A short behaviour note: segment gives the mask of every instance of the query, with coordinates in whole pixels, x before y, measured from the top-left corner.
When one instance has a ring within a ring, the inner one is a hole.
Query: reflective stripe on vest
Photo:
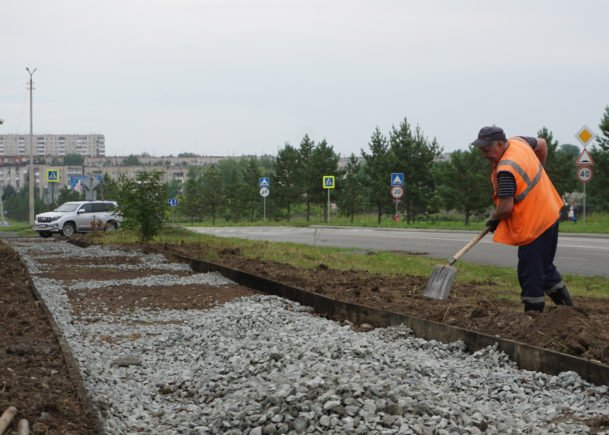
[[[541,178],[542,174],[543,167],[540,161],[537,172],[533,180],[531,181],[526,173],[523,168],[513,161],[509,160],[501,160],[497,165],[497,169],[501,166],[510,166],[516,170],[526,184],[527,187],[518,195],[515,198],[515,202],[517,203],[525,199],[529,192],[537,185]]]

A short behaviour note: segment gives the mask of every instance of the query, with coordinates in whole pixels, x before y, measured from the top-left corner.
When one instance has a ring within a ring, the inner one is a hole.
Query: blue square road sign
[[[391,176],[391,186],[403,186],[404,184],[404,173],[392,173]]]

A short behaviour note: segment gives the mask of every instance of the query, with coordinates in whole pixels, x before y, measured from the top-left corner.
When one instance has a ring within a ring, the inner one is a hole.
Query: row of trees
[[[372,134],[367,148],[361,150],[360,156],[351,155],[346,166],[338,168],[339,157],[325,140],[316,143],[306,134],[298,146],[287,144],[280,149],[275,159],[253,157],[223,161],[203,168],[191,168],[179,200],[178,212],[194,220],[222,218],[229,221],[251,220],[260,219],[262,212],[262,203],[257,183],[260,176],[268,176],[271,180],[271,194],[267,199],[268,215],[272,218],[290,221],[296,212],[310,220],[312,207],[320,208],[326,217],[326,193],[322,188],[322,176],[335,174],[337,181],[332,196],[342,214],[351,217],[358,213],[375,211],[379,224],[383,217],[394,214],[395,204],[390,196],[390,174],[396,171],[405,173],[404,195],[398,209],[409,223],[431,214],[454,209],[462,214],[467,224],[473,215],[486,216],[492,203],[491,168],[474,147],[451,153],[447,159],[440,159],[442,149],[435,140],[426,138],[419,126],[414,127],[405,119],[385,136],[377,127]],[[575,162],[580,152],[579,147],[569,144],[560,145],[545,126],[537,134],[548,142],[548,156],[546,169],[560,194],[565,195],[582,189],[582,185],[577,178]],[[603,116],[597,141],[590,151],[596,163],[595,176],[588,184],[588,201],[592,210],[609,211],[609,106]]]
[[[335,175],[337,182],[332,197],[340,213],[353,219],[356,214],[374,212],[380,224],[383,217],[395,214],[395,204],[390,195],[390,174],[396,171],[405,173],[404,195],[397,208],[409,223],[435,213],[453,210],[461,213],[467,224],[474,215],[485,216],[492,203],[492,189],[489,176],[491,167],[474,147],[453,152],[445,159],[440,158],[443,150],[436,141],[427,139],[419,126],[414,127],[405,119],[385,135],[377,128],[373,131],[367,147],[361,150],[359,156],[352,154],[345,166],[339,167],[339,156],[325,139],[317,143],[306,134],[297,147],[286,143],[278,152],[277,157],[244,157],[224,160],[205,167],[190,167],[184,185],[173,183],[164,187],[166,198],[178,198],[177,213],[192,220],[221,219],[232,222],[256,220],[262,217],[262,199],[259,193],[258,181],[261,176],[271,177],[271,194],[266,200],[267,218],[290,221],[297,213],[310,220],[313,212],[318,210],[327,217],[326,193],[322,188],[322,176]],[[589,151],[595,163],[594,176],[587,186],[589,208],[594,210],[609,211],[609,107],[607,107],[601,121],[596,141]],[[559,145],[549,130],[543,127],[537,134],[547,140],[549,150],[546,169],[560,194],[564,195],[582,189],[576,176],[575,163],[580,151],[579,147],[568,144]],[[27,209],[27,185],[19,192],[6,190],[6,208],[14,218],[21,217],[22,211]],[[121,183],[106,176],[100,186],[99,198],[116,199],[121,196]],[[57,202],[72,198],[69,191],[61,191]],[[43,205],[37,203],[37,210],[44,210]],[[16,205],[23,202],[26,208]]]
[[[475,215],[486,216],[492,203],[491,167],[480,155],[479,150],[473,147],[451,153],[447,159],[440,159],[442,149],[435,140],[426,138],[419,126],[414,127],[405,119],[385,136],[377,127],[372,134],[367,148],[361,150],[360,156],[350,155],[346,166],[338,168],[339,156],[325,140],[316,143],[306,134],[298,146],[287,144],[279,150],[275,159],[250,157],[236,160],[228,160],[202,168],[191,168],[179,201],[178,212],[194,220],[209,218],[213,221],[220,217],[229,221],[251,220],[260,219],[262,212],[262,200],[259,195],[257,181],[263,175],[271,178],[271,195],[266,199],[270,218],[290,221],[297,211],[310,221],[312,207],[320,208],[326,217],[328,212],[325,192],[322,187],[322,176],[335,174],[337,181],[332,195],[340,213],[353,219],[355,214],[374,212],[379,223],[383,217],[394,214],[395,204],[390,195],[392,171],[405,173],[404,196],[398,207],[408,223],[432,214],[453,209],[463,214],[466,225]],[[546,170],[560,194],[565,196],[582,189],[582,183],[577,179],[575,163],[581,148],[570,144],[560,145],[551,132],[545,127],[536,133],[548,143]],[[589,210],[609,211],[609,107],[607,107],[600,122],[598,138],[589,151],[595,162],[594,177],[587,185]]]

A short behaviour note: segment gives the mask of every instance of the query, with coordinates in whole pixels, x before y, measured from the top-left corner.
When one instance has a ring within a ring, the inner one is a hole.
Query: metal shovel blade
[[[424,293],[425,297],[437,299],[447,299],[453,284],[457,270],[456,268],[447,264],[445,265],[438,265],[434,267],[426,289]]]

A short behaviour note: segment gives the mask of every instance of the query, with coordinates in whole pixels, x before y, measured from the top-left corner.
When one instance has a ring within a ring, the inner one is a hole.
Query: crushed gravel
[[[222,286],[231,282],[219,274],[194,274],[184,278],[161,274],[132,280],[88,281],[66,286],[59,281],[39,277],[36,256],[49,252],[67,258],[126,256],[125,252],[97,247],[82,249],[63,242],[28,244],[21,242],[13,244],[29,267],[34,282],[62,330],[79,364],[88,389],[102,418],[106,433],[229,434],[316,433],[442,434],[483,433],[589,433],[589,419],[609,416],[609,396],[607,386],[592,386],[570,371],[554,376],[520,370],[504,354],[491,347],[470,355],[460,342],[445,344],[415,338],[406,327],[376,329],[365,333],[352,331],[351,327],[314,316],[307,307],[273,296],[255,296],[238,299],[209,310],[138,310],[109,315],[100,311],[95,322],[74,318],[66,292],[77,289],[106,287],[110,285],[178,285],[181,279],[192,278],[203,284]],[[151,264],[168,264],[164,257],[132,253],[143,257],[143,269],[152,270]]]

